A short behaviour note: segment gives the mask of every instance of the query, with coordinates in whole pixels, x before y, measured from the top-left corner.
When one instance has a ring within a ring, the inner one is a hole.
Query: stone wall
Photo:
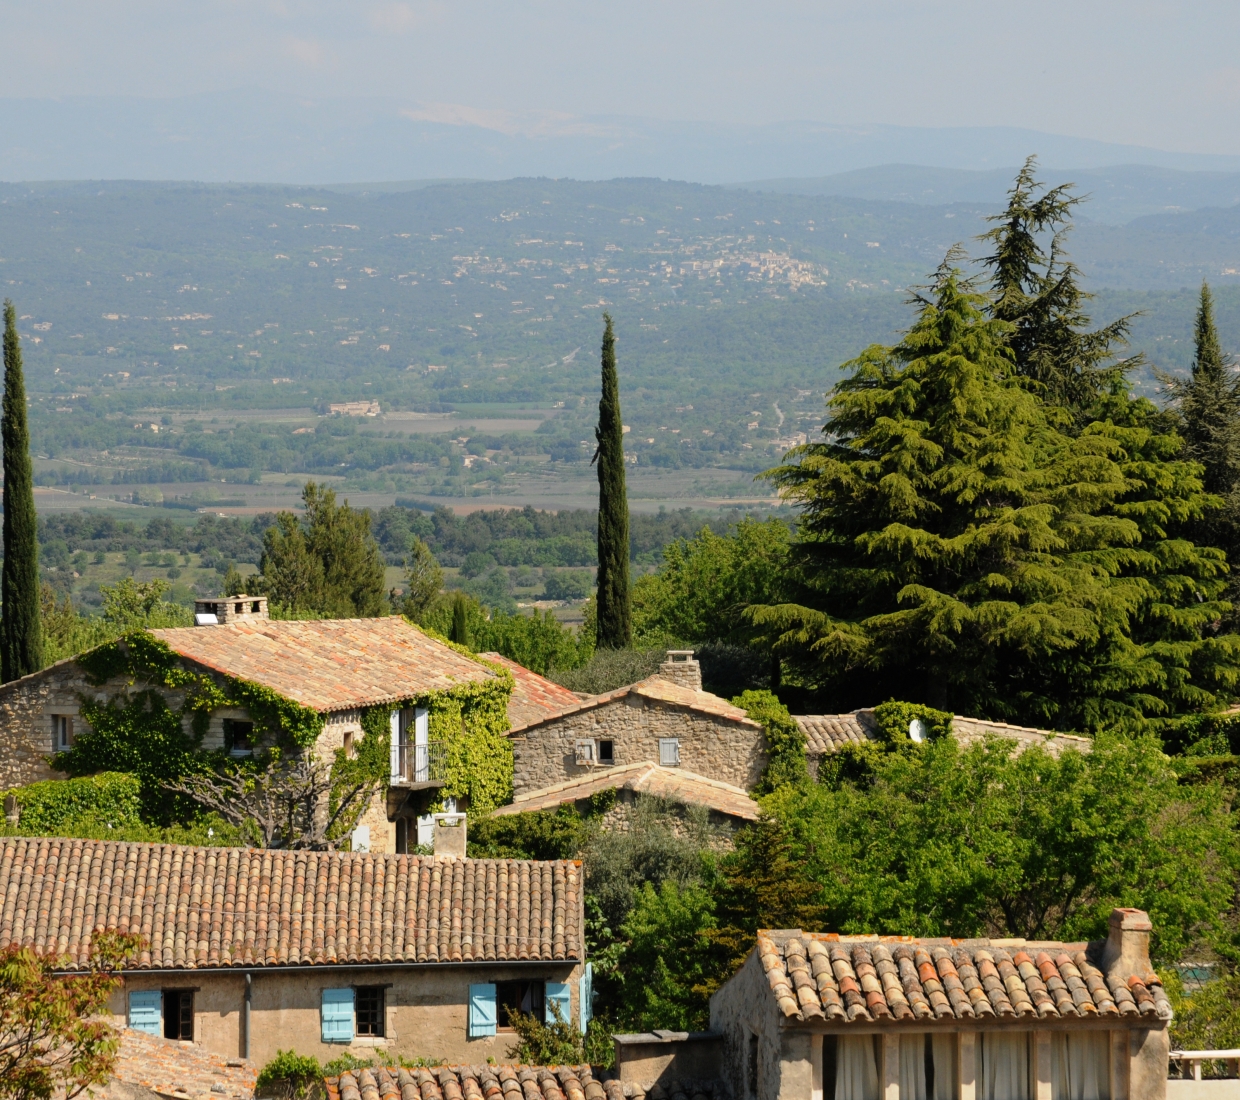
[[[47,758],[56,750],[53,741],[53,716],[60,715],[70,719],[75,734],[86,728],[80,716],[80,696],[97,697],[101,692],[87,683],[84,673],[73,660],[68,660],[0,687],[0,790],[65,776],[50,766]]]
[[[683,769],[748,790],[756,785],[767,763],[764,733],[756,724],[734,720],[631,694],[614,701],[572,713],[527,730],[514,737],[514,794],[520,795],[593,772],[596,768],[576,764],[576,741],[585,739],[612,740],[615,765],[659,761],[659,739],[678,738],[680,743],[680,765]]]
[[[498,962],[489,964],[424,967],[402,965],[365,967],[307,967],[293,972],[251,969],[250,1060],[261,1067],[284,1048],[328,1062],[347,1051],[363,1059],[377,1056],[392,1065],[398,1057],[440,1059],[453,1064],[485,1064],[490,1057],[502,1063],[517,1039],[514,1031],[502,1026],[494,1037],[468,1038],[468,993],[470,984],[518,979],[568,982],[571,992],[571,1020],[579,1020],[580,966],[570,963],[513,966]],[[125,1026],[128,991],[194,989],[194,1041],[213,1053],[236,1059],[243,1053],[242,1010],[244,999],[244,972],[192,971],[148,975],[139,971],[126,974],[124,988],[113,994],[109,1006],[115,1024]],[[355,1037],[352,1043],[323,1043],[321,1033],[322,989],[385,985],[385,1038]]]

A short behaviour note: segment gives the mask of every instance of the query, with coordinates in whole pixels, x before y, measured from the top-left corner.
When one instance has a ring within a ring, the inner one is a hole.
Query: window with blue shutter
[[[495,1036],[497,1028],[497,1008],[496,987],[494,983],[481,983],[469,985],[469,1038]]]
[[[354,992],[352,988],[324,989],[322,993],[322,1042],[352,1042],[354,1035]]]
[[[571,1020],[571,1003],[570,986],[566,983],[547,981],[545,985],[545,1019],[548,1024],[556,1023],[556,1009],[559,1009],[559,1020],[566,1023]]]
[[[157,1036],[163,1036],[162,1017],[162,990],[135,991],[128,993],[128,1027],[134,1030],[145,1032]]]
[[[584,1034],[592,1017],[592,1001],[593,997],[592,984],[592,963],[587,962],[580,980],[579,1001],[580,1031]]]

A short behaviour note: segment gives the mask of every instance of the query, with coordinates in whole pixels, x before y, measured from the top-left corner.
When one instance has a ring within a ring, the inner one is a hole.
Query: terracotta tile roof
[[[369,619],[298,621],[253,620],[220,625],[152,630],[152,634],[188,660],[228,676],[256,682],[319,712],[327,712],[392,702],[496,676],[492,670],[427,636],[400,616]]]
[[[491,1064],[476,1066],[464,1065],[414,1069],[387,1067],[346,1071],[338,1077],[327,1077],[324,1082],[328,1100],[623,1100],[624,1093],[618,1081],[601,1082],[595,1078],[589,1065],[551,1067]]]
[[[855,937],[794,931],[759,931],[756,951],[783,1016],[801,1021],[816,1019],[869,1022],[879,1020],[1093,1018],[1102,1017],[1171,1019],[1170,1003],[1157,975],[1110,982],[1096,964],[1103,944],[995,940],[912,939],[897,937]]]
[[[631,694],[644,698],[677,706],[759,728],[759,724],[749,719],[745,711],[720,697],[704,691],[690,689],[674,683],[656,674],[642,681],[606,693],[575,700],[572,704],[521,725],[514,724],[509,734],[516,734],[545,723],[571,714],[589,710],[624,698]]]
[[[120,1042],[113,1080],[143,1087],[167,1096],[183,1096],[199,1100],[229,1098],[248,1100],[253,1097],[258,1069],[253,1063],[212,1053],[195,1043],[167,1039],[126,1028],[119,1031]]]
[[[664,767],[652,762],[641,762],[617,767],[599,767],[592,773],[520,795],[512,803],[495,811],[494,817],[550,809],[585,798],[605,789],[622,789],[664,797],[684,804],[701,805],[724,814],[746,820],[757,820],[758,806],[744,789],[678,768]]]
[[[508,702],[508,714],[511,726],[524,726],[578,704],[581,698],[568,689],[547,679],[498,653],[489,652],[478,654],[482,658],[507,668],[514,676],[514,689]]]
[[[794,716],[797,723],[806,736],[808,752],[812,755],[834,752],[846,743],[860,743],[878,736],[873,708],[863,708],[855,711],[839,714]],[[1026,745],[1036,743],[1045,744],[1054,754],[1069,747],[1089,751],[1092,746],[1091,738],[1030,727],[1024,727],[955,715],[952,720],[952,733],[959,740],[968,743],[990,735],[1018,741]]]
[[[581,865],[574,861],[457,860],[401,855],[208,848],[56,838],[0,838],[0,945],[19,944],[67,955],[73,967],[85,963],[92,932],[103,929],[142,933],[149,942],[131,969],[192,969],[246,966],[461,962],[489,960],[570,960],[582,958]]]

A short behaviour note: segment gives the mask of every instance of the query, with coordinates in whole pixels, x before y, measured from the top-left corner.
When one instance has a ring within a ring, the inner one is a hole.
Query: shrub
[[[571,1022],[564,1020],[558,1004],[551,1004],[554,1021],[546,1023],[534,1015],[508,1010],[508,1022],[517,1034],[517,1043],[508,1050],[508,1057],[521,1064],[540,1066],[582,1064],[585,1060],[584,1036]]]
[[[591,694],[600,694],[641,680],[655,673],[667,654],[664,648],[644,649],[609,649],[597,650],[589,661],[580,668],[572,670],[555,670],[549,677],[571,690]]]
[[[20,810],[20,828],[24,835],[52,835],[74,822],[86,819],[120,829],[141,824],[140,809],[141,784],[136,776],[119,772],[104,772],[75,779],[41,781],[5,792],[16,797]]]
[[[572,600],[583,599],[588,596],[593,585],[593,579],[588,571],[567,571],[548,574],[545,580],[545,598],[551,600]]]
[[[326,1073],[316,1057],[299,1055],[293,1051],[278,1050],[276,1057],[266,1064],[259,1073],[256,1080],[256,1088],[269,1089],[286,1098],[302,1097],[306,1095],[309,1085],[320,1079]]]
[[[768,763],[758,787],[758,793],[769,793],[783,786],[808,778],[805,754],[806,741],[805,736],[785,706],[768,690],[749,690],[732,700],[733,704],[746,710],[748,717],[763,726],[768,753]]]

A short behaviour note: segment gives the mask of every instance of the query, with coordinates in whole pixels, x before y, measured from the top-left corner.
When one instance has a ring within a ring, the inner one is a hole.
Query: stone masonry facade
[[[749,790],[757,784],[768,761],[762,728],[750,721],[727,718],[631,693],[616,700],[558,717],[513,737],[514,763],[514,793],[518,795],[586,774],[606,765],[587,766],[576,762],[576,743],[582,739],[609,740],[613,743],[613,762],[618,765],[660,760],[660,739],[676,739],[679,743],[679,765],[687,771],[703,775]]]

